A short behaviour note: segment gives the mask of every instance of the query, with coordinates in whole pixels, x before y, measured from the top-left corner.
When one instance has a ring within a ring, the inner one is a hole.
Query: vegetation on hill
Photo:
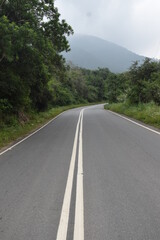
[[[69,45],[65,35],[69,35],[74,32],[72,29],[64,20],[60,21],[60,15],[54,5],[54,0],[45,0],[41,1],[37,0],[32,1],[18,0],[2,0],[0,7],[0,37],[1,35],[0,44],[0,96],[1,116],[4,112],[11,113],[16,113],[20,111],[26,111],[30,109],[42,110],[47,109],[51,96],[48,86],[51,76],[61,79],[64,71],[64,60],[60,54],[63,51],[69,51]]]
[[[16,118],[23,122],[28,122],[30,113],[43,111],[56,106],[61,106],[80,103],[100,101],[106,99],[105,92],[105,80],[110,74],[109,69],[91,71],[77,68],[70,68],[66,66],[65,61],[61,54],[62,52],[71,50],[66,37],[73,33],[72,28],[64,20],[60,20],[60,15],[57,8],[54,5],[54,0],[36,0],[32,1],[18,0],[2,0],[0,6],[0,94],[0,127],[7,125],[12,125]]]
[[[115,103],[107,105],[105,105],[105,109],[111,110],[113,111],[127,116],[138,120],[145,123],[146,124],[153,126],[157,128],[160,128],[160,106],[156,105],[154,102],[148,103],[140,103],[137,105],[132,105],[125,102],[126,103]]]
[[[16,137],[17,130],[26,127],[21,133],[25,133],[27,129],[33,129],[34,124],[38,127],[37,118],[46,120],[56,115],[53,108],[72,105],[106,101],[110,103],[124,103],[127,108],[132,105],[140,106],[138,104],[148,104],[152,101],[152,108],[153,104],[160,105],[160,63],[146,59],[141,66],[135,61],[128,72],[117,74],[113,73],[107,68],[99,68],[96,70],[90,70],[72,66],[72,67],[67,66],[64,59],[61,54],[65,51],[69,51],[70,47],[66,37],[73,33],[72,28],[64,20],[60,20],[60,15],[57,8],[54,5],[54,0],[36,0],[32,1],[18,0],[3,0],[0,4],[0,101],[0,125],[1,137],[0,141],[2,146],[7,138],[6,142]],[[60,110],[56,110],[56,114],[65,109],[61,108]],[[158,113],[156,113],[154,118],[159,119]],[[12,132],[11,136],[9,132]]]
[[[115,98],[108,102],[111,104],[105,106],[105,108],[118,112],[137,119],[142,121],[146,123],[160,128],[160,62],[155,62],[150,59],[146,58],[144,62],[140,67],[137,62],[134,62],[130,68],[130,70],[122,75],[119,79],[119,87],[117,84],[117,89],[118,95],[114,94],[115,91],[112,87],[112,92]]]
[[[71,47],[71,51],[63,54],[67,60],[73,62],[73,64],[83,68],[94,70],[98,68],[98,67],[102,68],[106,68],[106,67],[112,72],[117,73],[121,73],[127,71],[133,62],[137,60],[141,62],[142,63],[145,57],[141,56],[130,51],[118,45],[113,43],[94,36],[92,36],[75,34],[69,38],[69,42]]]
[[[33,129],[63,110],[68,109],[68,105],[101,101],[105,99],[104,89],[105,85],[104,82],[109,73],[109,69],[103,70],[98,70],[94,72],[77,68],[70,68],[66,65],[61,53],[65,51],[69,51],[70,47],[66,37],[73,33],[72,28],[64,20],[60,20],[60,15],[57,8],[54,5],[54,0],[36,0],[32,1],[18,0],[3,0],[0,4],[0,95],[0,144],[1,146],[10,141]],[[64,108],[59,108],[56,110],[58,106],[67,106]]]

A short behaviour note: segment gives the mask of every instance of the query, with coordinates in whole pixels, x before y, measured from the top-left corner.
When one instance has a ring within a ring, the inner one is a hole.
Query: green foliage
[[[153,61],[147,58],[141,66],[136,62],[131,66],[129,72],[118,75],[113,77],[112,74],[112,79],[108,88],[108,98],[112,104],[106,104],[105,108],[134,118],[143,122],[154,126],[160,128],[160,105],[160,89],[160,62]],[[109,86],[111,85],[112,90],[110,94]],[[121,103],[121,96],[125,96]],[[116,76],[117,78],[117,84],[116,81]],[[116,98],[117,94],[119,96]]]
[[[67,75],[67,79],[66,83],[76,102],[86,102],[84,101],[93,102],[98,102],[106,100],[106,89],[105,84],[107,80],[110,73],[111,72],[107,69],[103,69],[93,70],[95,71],[90,70],[73,67],[68,70]]]
[[[51,101],[52,105],[62,106],[69,105],[74,103],[74,99],[71,93],[68,88],[65,87],[61,82],[56,80],[57,79],[52,78],[49,82],[48,85],[52,98],[51,98],[52,100]]]
[[[0,113],[2,114],[3,113],[7,113],[12,111],[12,107],[9,103],[7,99],[0,99]]]
[[[75,68],[68,70],[68,76],[67,74],[68,80],[66,87],[67,86],[68,86],[70,91],[76,102],[84,102],[84,100],[88,100],[88,88],[86,82],[86,77],[83,69]]]
[[[15,118],[20,112],[43,111],[53,106],[57,106],[68,105],[78,103],[107,101],[110,103],[114,103],[127,101],[131,104],[148,103],[152,101],[160,105],[160,63],[146,58],[143,64],[139,66],[138,62],[133,63],[128,72],[120,74],[113,74],[107,68],[94,70],[93,71],[74,67],[70,68],[65,65],[65,61],[60,53],[63,51],[69,51],[70,47],[66,37],[73,33],[72,27],[68,25],[65,20],[60,20],[60,15],[57,8],[54,5],[54,0],[32,0],[27,1],[23,0],[2,0],[0,6],[0,122],[9,122],[9,116]]]
[[[108,78],[108,82],[107,80],[106,85],[107,99],[110,103],[113,102],[117,102],[118,100],[119,91],[120,91],[118,84],[118,79],[116,75],[116,74],[111,73]]]
[[[156,104],[160,105],[160,71],[153,73],[152,76],[152,81],[150,85],[150,91],[151,97]]]
[[[45,1],[33,0],[35,1],[15,0],[9,0],[7,1],[2,1],[0,12],[0,93],[0,99],[7,99],[8,103],[13,111],[13,112],[17,112],[21,110],[26,110],[30,108],[41,110],[46,109],[51,99],[51,95],[48,89],[48,82],[52,75],[58,75],[60,71],[64,71],[64,61],[60,53],[62,51],[69,51],[69,45],[65,35],[69,35],[74,32],[72,29],[64,20],[60,21],[60,15],[57,8],[54,7],[54,0]],[[44,16],[46,20],[44,23]]]
[[[44,112],[38,112],[40,113],[35,112],[31,112],[25,116],[27,118],[27,122],[26,120],[25,125],[22,121],[18,121],[16,116],[13,115],[8,118],[9,122],[6,122],[6,124],[2,122],[0,122],[0,148],[5,146],[7,144],[17,139],[18,138],[23,137],[29,133],[35,130],[51,119],[52,119],[59,114],[64,111],[70,109],[83,106],[86,104],[81,104],[77,105],[72,105],[60,107],[55,107],[48,110]]]
[[[127,103],[118,103],[109,105],[105,105],[105,109],[108,109],[116,112],[121,114],[125,114],[127,116],[134,118],[143,122],[150,125],[160,128],[160,106],[158,106],[153,102],[148,103],[135,105],[131,105]]]
[[[114,74],[110,72],[105,80],[105,96],[109,103],[129,101],[131,103],[129,104],[147,103],[153,101],[157,104],[160,104],[160,64],[159,62],[151,61],[151,59],[146,58],[143,64],[139,66],[138,62],[134,62],[129,71],[125,73],[118,74]]]
[[[102,101],[106,99],[106,90],[105,85],[107,84],[105,84],[108,78],[110,73],[109,69],[105,68],[104,69],[100,68],[98,70],[94,70],[94,71],[90,73],[90,80],[89,85],[94,87],[96,89],[97,95],[97,99],[98,101]]]
[[[146,103],[147,103],[153,100],[155,103],[160,104],[159,96],[160,90],[160,83],[159,79],[160,71],[160,63],[158,62],[151,61],[151,59],[146,58],[144,62],[140,67],[136,61],[131,67],[129,72],[130,84],[129,90],[128,93],[128,98],[131,104]]]

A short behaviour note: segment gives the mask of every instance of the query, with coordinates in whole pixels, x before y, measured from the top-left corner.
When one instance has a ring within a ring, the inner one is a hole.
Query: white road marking
[[[1,152],[0,151],[0,156],[7,152],[11,150],[18,145],[32,136],[38,132],[49,124],[63,114],[68,111],[73,110],[71,109],[68,110],[63,112],[58,115],[54,118],[52,119],[44,125],[36,130],[32,133],[30,134],[26,137],[19,141],[15,144],[5,150]],[[90,107],[89,105],[90,109],[92,107],[98,106],[96,105],[92,106]]]
[[[71,159],[68,176],[65,192],[64,197],[61,214],[59,225],[57,233],[57,237],[56,240],[66,240],[67,236],[68,225],[70,208],[71,198],[72,188],[73,184],[74,172],[75,166],[76,156],[78,141],[78,135],[80,122],[81,121],[82,110],[81,110],[78,121],[77,125],[76,130],[73,147]]]
[[[79,142],[78,162],[77,180],[76,193],[76,200],[75,213],[74,232],[74,240],[84,240],[84,205],[83,186],[83,144],[82,140],[83,122],[83,114],[84,110],[82,110],[81,121],[80,125]]]
[[[160,135],[160,132],[157,131],[143,125],[136,122],[132,120],[117,113],[113,112],[109,110],[106,111],[108,111],[115,115],[116,115],[132,123],[137,125],[150,131],[159,135]]]
[[[52,119],[44,125],[36,130],[32,133],[30,134],[26,137],[19,141],[15,144],[5,150],[1,152],[0,151],[0,156],[7,152],[11,150],[15,147],[29,138],[44,128],[49,124],[56,119],[61,115],[65,112],[63,112],[61,113],[54,118]]]

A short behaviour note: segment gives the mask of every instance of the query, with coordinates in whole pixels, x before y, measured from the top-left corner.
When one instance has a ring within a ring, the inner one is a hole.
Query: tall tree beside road
[[[145,103],[152,101],[154,101],[159,104],[159,84],[158,78],[160,70],[160,63],[158,62],[152,61],[152,60],[148,58],[147,57],[142,65],[140,65],[136,60],[130,68],[129,75],[130,81],[130,85],[128,93],[128,98],[129,100],[132,104]]]
[[[54,0],[32,0],[27,1],[23,0],[2,0],[0,4],[0,104],[5,109],[9,107],[11,111],[17,112],[17,111],[26,109],[32,107],[38,110],[46,109],[50,96],[47,84],[53,74],[57,76],[59,69],[64,70],[64,61],[61,55],[60,56],[61,51],[69,51],[69,45],[66,36],[74,32],[72,29],[64,20],[60,21],[60,15],[57,8],[54,5]]]

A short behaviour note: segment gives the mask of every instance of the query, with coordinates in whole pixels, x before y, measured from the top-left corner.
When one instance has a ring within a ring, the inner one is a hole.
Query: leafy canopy
[[[66,37],[74,32],[72,29],[64,20],[60,21],[60,15],[57,8],[54,5],[54,0],[27,0],[29,1],[21,0],[1,0],[0,5],[0,99],[8,103],[9,107],[11,105],[15,112],[30,107],[40,110],[47,107],[50,97],[47,83],[53,75],[58,75],[60,70],[64,72],[64,60],[60,54],[63,51],[69,51],[69,45]]]

